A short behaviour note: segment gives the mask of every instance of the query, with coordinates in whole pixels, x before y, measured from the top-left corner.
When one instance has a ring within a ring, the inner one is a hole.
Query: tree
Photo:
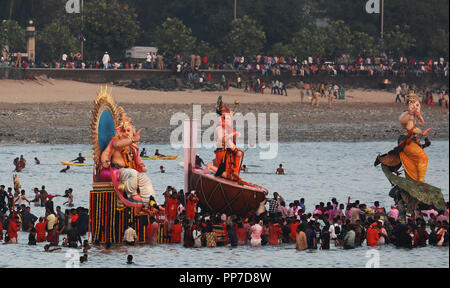
[[[196,38],[192,34],[191,29],[185,26],[182,21],[177,18],[167,18],[162,25],[158,26],[156,29],[153,43],[161,52],[169,55],[180,54],[186,55],[194,52],[195,42],[196,44]]]
[[[0,22],[0,47],[9,46],[9,53],[21,52],[25,51],[26,47],[25,29],[22,28],[16,21],[12,20],[4,20]]]
[[[37,36],[37,55],[41,61],[49,61],[58,59],[64,53],[68,54],[72,52],[74,53],[79,51],[80,47],[79,45],[80,43],[74,35],[69,29],[68,25],[63,25],[59,20],[55,20],[44,28]]]
[[[436,57],[444,57],[448,59],[449,55],[449,31],[445,31],[444,29],[439,29],[432,35],[431,40],[431,44],[432,50],[430,51],[430,55]]]
[[[384,31],[390,31],[394,30],[396,26],[408,25],[412,36],[416,41],[414,49],[415,56],[429,56],[430,51],[434,51],[432,38],[439,29],[449,32],[449,1],[435,0],[396,0],[394,1],[385,1],[384,18]],[[364,32],[378,39],[380,36],[380,14],[367,14],[365,10],[366,0],[317,0],[323,18],[328,18],[332,20],[342,20],[346,22],[352,31],[357,31]]]
[[[294,53],[290,44],[286,44],[286,45],[280,42],[278,42],[273,45],[269,52],[270,55],[277,56],[295,56],[295,53]]]
[[[415,47],[416,41],[413,37],[409,32],[409,26],[405,24],[402,28],[398,25],[392,30],[388,31],[385,35],[385,47],[387,54],[391,56],[396,57],[406,56],[411,49]]]
[[[244,17],[236,19],[232,21],[232,29],[225,38],[224,45],[226,52],[230,53],[233,55],[237,55],[250,57],[255,56],[262,51],[266,42],[266,37],[265,33],[259,25],[252,19],[245,15]]]
[[[357,57],[370,57],[379,56],[379,50],[380,50],[378,42],[375,37],[363,32],[356,31],[352,33],[353,35],[351,43],[352,49],[352,56]]]
[[[320,28],[319,33],[324,34],[325,36],[325,54],[327,57],[331,57],[331,59],[335,59],[343,55],[343,54],[350,53],[351,49],[351,44],[352,34],[350,28],[346,25],[344,21],[339,20],[330,22],[329,25],[324,28]]]
[[[294,34],[290,45],[293,52],[298,58],[300,61],[308,58],[309,57],[316,57],[314,56],[322,57],[325,53],[325,35],[317,30],[313,30],[308,28],[302,28],[301,30]]]
[[[140,26],[134,9],[130,8],[126,4],[122,4],[117,0],[91,0],[85,2],[84,13],[84,25],[83,34],[86,39],[85,46],[85,53],[89,59],[98,59],[107,51],[111,54],[113,58],[125,58],[125,50],[133,46],[140,33]]]
[[[206,56],[212,61],[214,61],[218,59],[218,50],[210,45],[210,44],[202,40],[199,40],[195,46],[194,49],[194,53],[203,56],[201,57]]]

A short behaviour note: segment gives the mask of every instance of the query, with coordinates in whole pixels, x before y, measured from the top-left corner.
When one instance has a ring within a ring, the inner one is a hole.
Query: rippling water
[[[392,148],[395,142],[373,142],[371,143],[283,143],[279,145],[278,157],[274,160],[259,160],[259,149],[252,149],[246,152],[244,162],[249,168],[249,174],[243,174],[244,180],[262,185],[272,192],[278,191],[288,203],[302,197],[306,198],[306,209],[310,213],[316,203],[329,201],[334,196],[340,202],[346,202],[348,196],[367,204],[379,201],[382,206],[389,208],[392,202],[388,195],[390,185],[379,167],[375,168],[373,163],[378,152],[386,152]],[[213,249],[187,249],[179,245],[160,245],[155,247],[143,246],[115,249],[109,254],[103,254],[95,247],[89,252],[89,261],[81,267],[124,267],[127,255],[133,253],[137,267],[339,267],[364,267],[367,261],[366,254],[369,250],[366,246],[350,251],[333,248],[329,251],[296,252],[294,245],[283,245],[279,247],[265,247],[254,249],[246,246],[232,249],[228,247],[220,247]],[[58,173],[63,167],[59,162],[73,160],[81,151],[84,155],[91,154],[90,145],[75,145],[43,146],[0,146],[0,154],[3,164],[0,168],[0,184],[12,187],[13,159],[22,155],[28,160],[27,167],[19,176],[28,197],[33,198],[32,188],[44,185],[50,194],[62,194],[70,186],[74,191],[75,206],[88,207],[89,193],[92,187],[92,167],[71,167],[67,173]],[[65,249],[51,253],[43,253],[43,243],[36,246],[27,246],[28,233],[19,232],[19,245],[0,245],[0,267],[64,267],[70,257],[67,253],[72,250]],[[411,250],[396,249],[392,246],[380,247],[380,267],[449,267],[449,248],[429,247]],[[167,155],[179,154],[179,159],[170,161],[145,161],[156,192],[158,202],[163,201],[162,193],[168,185],[184,189],[183,169],[179,164],[183,159],[182,150],[172,149],[170,145],[143,146],[151,153],[156,149]],[[449,193],[449,141],[436,141],[427,150],[429,161],[428,171],[426,179],[428,183],[441,188],[447,202]],[[200,156],[206,161],[213,158],[213,152],[199,149]],[[279,164],[283,164],[287,175],[275,175],[275,171]],[[33,214],[39,217],[44,214],[43,208],[31,206]],[[54,198],[55,205],[61,205],[67,198]],[[165,166],[166,174],[159,173],[159,165]],[[41,165],[34,165],[34,157],[41,159]]]

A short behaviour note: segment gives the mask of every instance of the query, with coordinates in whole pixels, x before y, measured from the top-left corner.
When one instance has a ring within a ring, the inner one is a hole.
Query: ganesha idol
[[[112,182],[120,200],[126,207],[135,207],[139,209],[147,210],[151,196],[155,197],[153,186],[151,180],[145,173],[147,171],[139,155],[139,148],[138,144],[140,139],[141,130],[137,131],[133,125],[131,118],[127,116],[122,107],[116,106],[113,99],[106,89],[102,89],[95,102],[91,127],[93,132],[92,134],[95,166],[95,171],[94,182]]]
[[[429,159],[424,149],[432,144],[428,138],[431,128],[423,130],[418,127],[424,125],[425,123],[421,110],[421,105],[418,96],[411,92],[407,99],[408,109],[403,111],[400,115],[398,119],[402,128],[397,141],[398,145],[394,149],[383,155],[378,155],[374,165],[377,166],[381,164],[383,172],[393,187],[390,192],[390,196],[394,199],[402,216],[400,221],[404,221],[405,214],[413,215],[420,204],[428,205],[437,210],[445,210],[445,203],[441,189],[425,183],[425,178]],[[405,177],[400,177],[401,172],[399,170],[402,166],[404,170]],[[423,145],[421,142],[421,137],[425,137]]]

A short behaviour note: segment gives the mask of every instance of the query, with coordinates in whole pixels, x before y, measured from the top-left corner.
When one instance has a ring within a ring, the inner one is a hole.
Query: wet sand
[[[270,95],[270,89],[266,89],[266,94],[243,93],[243,90],[232,88],[228,91],[222,92],[181,91],[169,92],[133,90],[123,87],[110,86],[114,97],[132,118],[138,128],[143,128],[142,141],[148,143],[169,143],[170,134],[177,126],[170,126],[170,119],[176,112],[182,112],[192,116],[194,104],[201,104],[202,114],[214,112],[217,97],[221,95],[232,110],[236,99],[241,103],[235,110],[245,115],[249,113],[266,113],[268,118],[270,113],[277,113],[279,127],[278,140],[282,142],[303,142],[395,141],[399,133],[398,115],[406,108],[404,104],[394,104],[395,97],[392,92],[381,91],[347,90],[345,100],[334,100],[332,109],[328,108],[327,98],[322,98],[319,108],[309,105],[307,96],[301,104],[299,89],[288,89],[288,96]],[[45,80],[39,81],[0,80],[0,144],[36,143],[49,144],[90,144],[90,124],[92,104],[101,85],[61,80]],[[440,113],[440,106],[423,106],[423,115],[426,121],[424,128],[433,127],[430,140],[449,140],[449,115]]]

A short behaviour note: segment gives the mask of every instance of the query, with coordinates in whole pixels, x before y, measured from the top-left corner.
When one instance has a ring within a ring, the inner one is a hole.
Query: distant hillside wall
[[[311,82],[312,84],[329,83],[341,85],[346,88],[381,89],[389,88],[390,89],[394,88],[399,84],[405,83],[409,85],[414,85],[419,89],[448,89],[449,83],[448,77],[441,77],[434,75],[397,77],[391,76],[385,77],[377,76],[349,75],[345,76],[341,75],[335,76],[324,74],[303,77],[297,76],[292,76],[289,72],[285,72],[278,76],[263,76],[259,73],[253,72],[225,70],[200,70],[200,73],[211,74],[211,80],[214,82],[220,82],[221,76],[225,75],[232,83],[236,82],[237,77],[240,73],[243,82],[259,78],[264,82],[269,84],[274,78],[287,83]],[[79,69],[34,69],[0,68],[0,79],[26,79],[35,76],[46,76],[55,79],[71,80],[75,81],[93,83],[108,83],[116,81],[130,80],[148,78],[161,78],[159,79],[182,77],[182,75],[170,70],[110,70],[88,69],[83,70]],[[386,78],[390,80],[391,84],[386,86],[382,83]]]

